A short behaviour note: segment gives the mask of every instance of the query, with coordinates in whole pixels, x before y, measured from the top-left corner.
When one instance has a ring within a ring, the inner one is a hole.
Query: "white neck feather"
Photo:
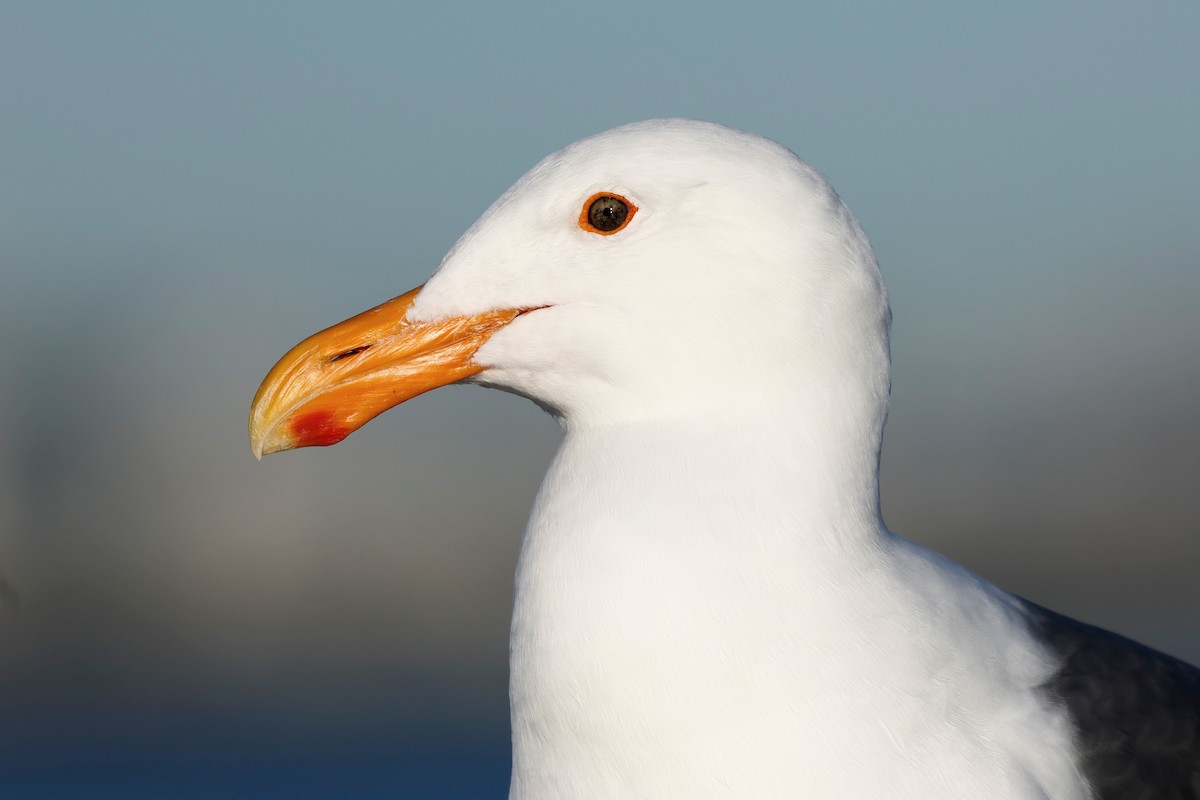
[[[929,721],[927,703],[953,703],[962,709],[964,727],[1010,743],[1011,753],[1035,748],[1041,757],[1069,746],[1069,735],[1031,691],[1046,676],[1050,664],[1021,634],[1019,619],[1001,594],[888,533],[878,515],[877,458],[881,417],[854,430],[804,430],[805,415],[761,410],[724,417],[569,430],[538,497],[518,565],[511,648],[514,767],[511,798],[523,800],[584,797],[931,797],[928,774],[945,774],[947,799],[1030,797],[1031,786],[1068,787],[1054,797],[1083,798],[1069,775],[1038,776],[1036,765],[1004,763],[997,747],[993,769],[979,768],[987,742]],[[931,685],[930,678],[990,660],[1018,680],[1012,697],[961,678]],[[997,703],[1006,704],[1004,728],[993,730]],[[916,770],[912,792],[895,783]],[[1003,652],[989,650],[996,640],[1016,643]]]

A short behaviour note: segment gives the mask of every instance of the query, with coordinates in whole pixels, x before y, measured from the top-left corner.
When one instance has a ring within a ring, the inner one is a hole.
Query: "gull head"
[[[460,238],[425,285],[307,339],[282,358],[264,381],[251,409],[250,432],[256,455],[313,444],[333,444],[385,409],[446,382],[469,381],[528,396],[571,427],[610,424],[631,420],[725,413],[736,408],[816,405],[836,415],[861,406],[864,423],[881,426],[888,385],[888,305],[872,250],[853,215],[825,180],[791,151],[768,139],[710,123],[687,120],[655,120],[623,126],[577,142],[544,159],[501,196]]]

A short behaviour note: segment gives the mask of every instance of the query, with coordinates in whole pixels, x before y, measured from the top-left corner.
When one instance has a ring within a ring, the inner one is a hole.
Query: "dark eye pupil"
[[[629,209],[625,203],[611,195],[597,198],[591,205],[588,212],[588,220],[595,229],[606,232],[615,230],[621,226],[627,218]]]

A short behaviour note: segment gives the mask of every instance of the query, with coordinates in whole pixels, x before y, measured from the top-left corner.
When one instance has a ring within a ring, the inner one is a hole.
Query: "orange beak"
[[[381,413],[426,391],[470,377],[484,369],[471,359],[493,333],[520,315],[521,309],[493,311],[474,316],[451,318],[432,323],[410,323],[406,315],[421,287],[313,335],[294,347],[268,372],[252,403],[249,424],[250,443],[256,457],[297,447],[334,445]]]

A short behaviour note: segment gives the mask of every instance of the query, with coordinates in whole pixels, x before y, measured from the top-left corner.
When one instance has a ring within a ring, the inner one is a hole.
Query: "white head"
[[[860,393],[870,385],[874,403],[888,382],[886,297],[871,249],[852,214],[824,179],[787,149],[764,138],[709,123],[686,120],[657,120],[624,126],[573,144],[542,161],[505,193],[461,238],[415,301],[408,317],[417,323],[501,308],[537,308],[496,332],[479,350],[475,359],[487,368],[472,380],[532,397],[573,424],[682,413],[755,400],[756,394],[821,384],[853,382]],[[587,199],[604,191],[627,198],[638,209],[626,226],[613,235],[599,235],[578,224]]]
[[[395,307],[412,330],[422,331],[503,311],[508,315],[479,334],[465,357],[472,365],[443,375],[502,388],[534,399],[573,427],[665,416],[708,414],[737,407],[801,403],[809,413],[847,415],[877,438],[883,422],[889,378],[887,300],[871,249],[852,214],[824,179],[787,149],[767,139],[714,124],[687,120],[658,120],[627,125],[572,144],[542,161],[505,193],[462,237],[424,288]],[[290,353],[269,377],[255,402],[260,443],[268,420],[257,409],[266,392],[272,402],[271,425],[312,407],[313,381],[301,391],[266,391],[276,372],[303,373]],[[580,215],[598,192],[619,196],[632,206],[625,226],[608,236],[585,228]],[[332,443],[383,409],[338,419],[313,435],[303,425],[265,445],[266,452],[293,446]],[[298,356],[320,355],[319,368],[329,371],[332,355],[378,344],[379,330],[364,335],[361,322],[332,345],[303,343]],[[394,362],[385,369],[365,365],[352,375],[319,375],[318,395],[336,378],[341,389],[365,373],[395,375]],[[367,362],[383,346],[350,360]]]

